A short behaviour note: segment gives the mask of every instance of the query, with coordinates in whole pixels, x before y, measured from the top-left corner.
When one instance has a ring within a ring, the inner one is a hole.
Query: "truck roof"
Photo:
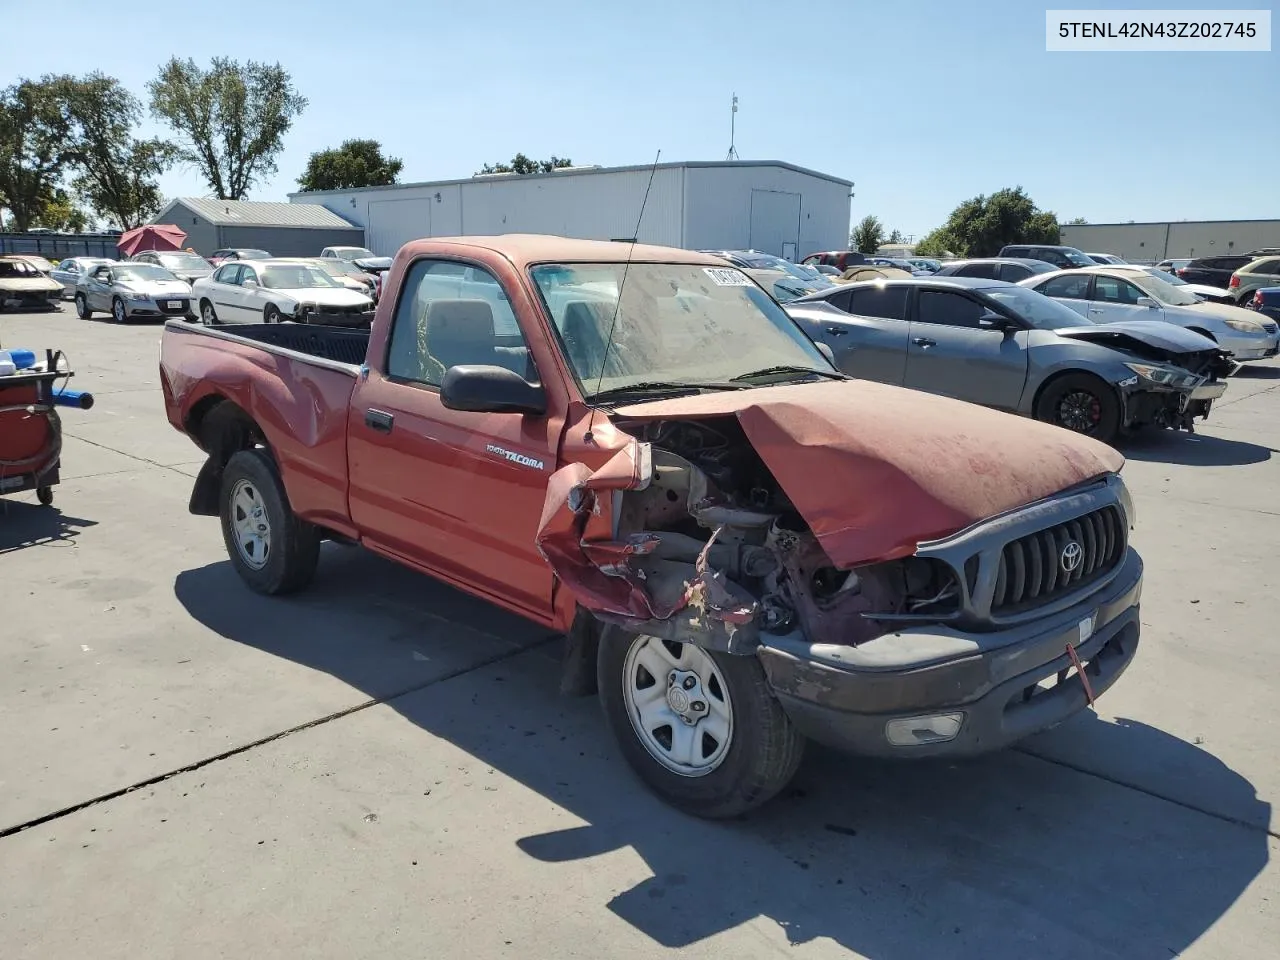
[[[519,268],[531,264],[549,262],[634,262],[682,263],[724,267],[724,259],[697,252],[672,247],[617,241],[586,240],[539,234],[506,234],[494,236],[436,237],[408,242],[403,249],[410,257],[428,253],[444,244],[475,247],[499,253]]]

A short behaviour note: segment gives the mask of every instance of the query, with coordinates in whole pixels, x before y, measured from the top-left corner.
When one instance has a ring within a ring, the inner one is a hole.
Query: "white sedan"
[[[279,259],[225,261],[211,276],[194,282],[192,295],[203,323],[210,325],[225,323],[274,323],[287,321],[344,326],[366,326],[372,318],[373,302],[369,296],[349,289],[314,265]]]
[[[1275,322],[1255,312],[1237,307],[1208,302],[1139,268],[1098,266],[1039,274],[1018,283],[1055,299],[1079,313],[1086,321],[1102,324],[1127,321],[1163,321],[1185,327],[1213,339],[1237,361],[1256,360],[1275,356],[1280,348],[1280,330]]]

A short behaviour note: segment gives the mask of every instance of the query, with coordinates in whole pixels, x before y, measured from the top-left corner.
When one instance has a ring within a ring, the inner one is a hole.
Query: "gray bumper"
[[[1115,578],[1101,591],[1051,618],[992,633],[965,633],[938,627],[904,630],[856,648],[834,648],[771,638],[757,651],[774,692],[797,727],[810,738],[859,754],[910,757],[969,755],[997,750],[1064,721],[1089,704],[1081,679],[1062,675],[1073,665],[1066,645],[1074,645],[1096,698],[1110,688],[1137,654],[1142,561],[1131,548]],[[962,714],[961,730],[951,741],[895,746],[885,735],[888,721],[932,714]],[[1081,621],[1093,616],[1093,631],[1081,642]]]

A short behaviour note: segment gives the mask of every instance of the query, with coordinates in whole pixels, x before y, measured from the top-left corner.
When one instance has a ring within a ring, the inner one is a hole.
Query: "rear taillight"
[[[1261,290],[1255,292],[1252,302],[1255,307],[1261,308],[1263,304],[1263,298]]]
[[[1238,276],[1233,274],[1230,279],[1229,284],[1229,288],[1234,289],[1239,288],[1240,284],[1240,280]]]
[[[1175,274],[1181,277],[1185,274],[1187,268],[1178,268],[1174,270]]]

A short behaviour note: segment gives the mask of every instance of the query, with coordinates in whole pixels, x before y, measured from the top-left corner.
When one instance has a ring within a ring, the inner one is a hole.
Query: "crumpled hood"
[[[1189,353],[1218,349],[1215,342],[1186,328],[1163,321],[1128,321],[1126,322],[1104,323],[1061,329],[1054,331],[1060,336],[1108,345],[1111,340],[1122,341],[1126,339],[1135,340],[1161,350],[1176,353]]]
[[[754,448],[836,565],[847,567],[910,556],[920,542],[946,537],[975,523],[1041,499],[1081,483],[1120,470],[1125,459],[1113,448],[1054,426],[942,397],[865,381],[825,381],[658,400],[616,408],[617,418],[654,420],[736,416]]]

